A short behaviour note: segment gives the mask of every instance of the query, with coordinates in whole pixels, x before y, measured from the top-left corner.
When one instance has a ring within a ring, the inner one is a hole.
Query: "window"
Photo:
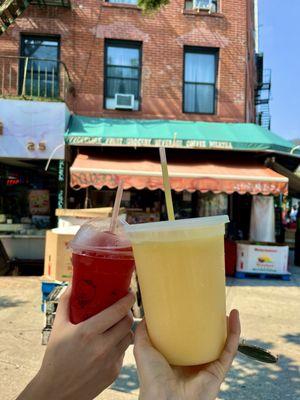
[[[214,114],[215,112],[216,77],[217,69],[217,49],[209,50],[194,48],[185,48],[184,65],[184,92],[183,94],[184,98],[183,111],[186,112],[197,113]]]
[[[201,10],[205,11],[206,10],[214,13],[218,11],[218,1],[216,0],[185,0],[185,9],[189,10],[193,10],[193,9],[197,10]]]
[[[107,0],[108,3],[126,4],[138,5],[137,4],[137,0]]]
[[[59,44],[60,46],[59,38],[34,36],[23,36],[21,39],[21,56],[29,58],[27,60],[22,58],[20,62],[19,94],[24,94],[29,96],[48,97],[55,98],[59,96]]]
[[[105,58],[105,108],[110,109],[115,109],[115,95],[119,93],[122,94],[132,94],[134,97],[134,110],[138,110],[140,105],[140,89],[141,67],[141,44],[132,42],[128,42],[106,41]]]

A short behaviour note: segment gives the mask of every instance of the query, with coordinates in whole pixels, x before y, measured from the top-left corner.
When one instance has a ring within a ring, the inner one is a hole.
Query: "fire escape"
[[[263,54],[261,53],[256,55],[257,80],[256,92],[255,96],[256,114],[256,123],[267,129],[270,129],[271,125],[270,105],[271,87],[271,69],[264,69],[263,62]]]
[[[54,6],[65,7],[70,8],[70,0],[0,0],[0,35],[6,31],[11,24],[13,24],[16,19],[27,9],[30,4],[33,4],[41,6]]]

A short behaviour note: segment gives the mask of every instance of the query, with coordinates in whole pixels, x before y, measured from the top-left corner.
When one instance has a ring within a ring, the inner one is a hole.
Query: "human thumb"
[[[135,332],[134,343],[135,346],[138,347],[144,347],[151,346],[151,343],[148,335],[146,323],[144,318],[138,325]]]

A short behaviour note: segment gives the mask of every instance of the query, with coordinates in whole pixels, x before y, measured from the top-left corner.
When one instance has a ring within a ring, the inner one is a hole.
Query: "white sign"
[[[185,148],[203,148],[226,149],[233,149],[233,145],[231,142],[223,141],[190,140],[166,139],[137,138],[125,138],[103,137],[99,136],[95,137],[89,136],[75,136],[69,135],[66,139],[66,143],[70,145],[88,145],[111,146],[120,146],[143,147],[150,147]]]
[[[56,147],[64,144],[64,137],[70,113],[64,102],[52,102],[20,100],[0,99],[0,119],[3,124],[3,133],[0,137],[0,157],[5,158],[11,158],[48,159],[51,154]],[[64,159],[64,148],[62,145],[53,156],[54,159]]]
[[[237,243],[237,263],[236,270],[240,272],[252,273],[281,274],[288,274],[288,260],[289,246],[260,245],[241,243]]]

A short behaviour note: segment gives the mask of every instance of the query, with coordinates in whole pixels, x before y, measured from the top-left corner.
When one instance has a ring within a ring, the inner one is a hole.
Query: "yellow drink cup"
[[[180,366],[198,365],[214,361],[218,358],[224,346],[227,334],[226,321],[224,252],[224,241],[225,225],[229,220],[227,216],[210,217],[132,225],[125,226],[132,244],[148,330],[151,341],[154,347],[163,354],[170,364]]]

